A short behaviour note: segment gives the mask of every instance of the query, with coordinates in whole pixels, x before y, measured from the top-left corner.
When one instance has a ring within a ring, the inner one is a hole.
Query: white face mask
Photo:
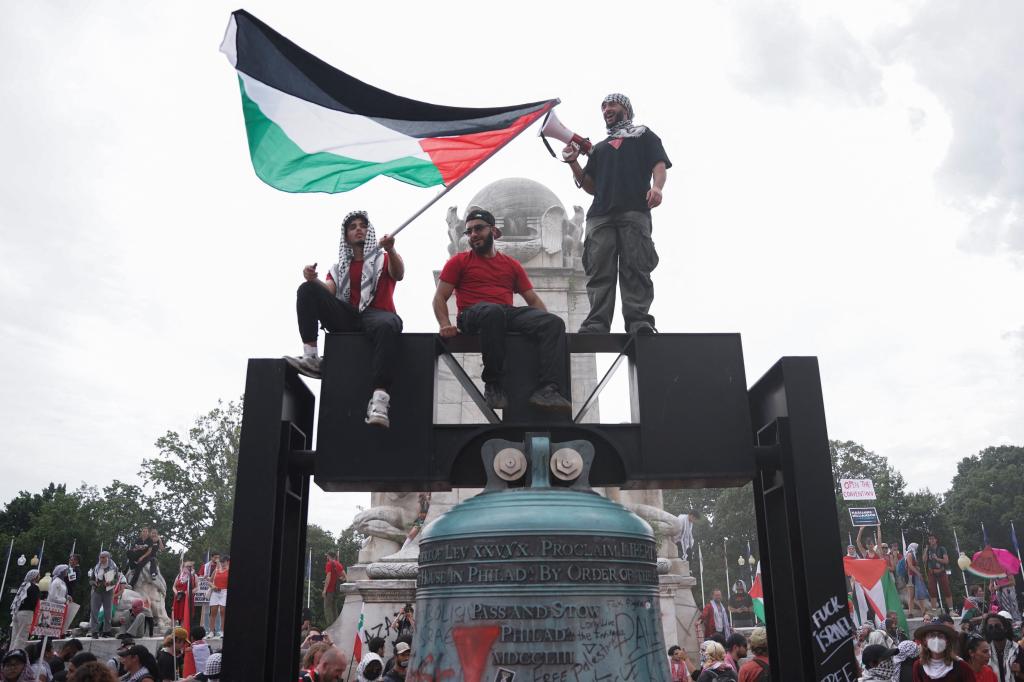
[[[931,637],[928,637],[926,641],[928,649],[932,652],[937,654],[945,651],[947,644],[945,638],[938,636]]]

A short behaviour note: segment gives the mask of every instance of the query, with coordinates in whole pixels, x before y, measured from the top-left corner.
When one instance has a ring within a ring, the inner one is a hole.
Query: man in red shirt
[[[742,665],[739,671],[739,682],[757,682],[770,679],[769,669],[770,665],[768,656],[769,652],[765,627],[757,627],[751,633],[749,639],[750,650],[754,657]]]
[[[505,345],[505,332],[520,332],[536,340],[540,347],[540,374],[537,388],[528,400],[532,406],[554,411],[569,412],[572,404],[560,393],[559,380],[565,360],[565,326],[561,318],[547,311],[519,261],[496,251],[493,240],[501,237],[501,230],[495,226],[494,216],[487,210],[474,209],[466,217],[466,232],[471,248],[452,257],[444,266],[433,301],[433,307],[442,338],[450,338],[459,333],[480,334],[486,402],[493,409],[505,409],[509,403],[503,388]],[[447,302],[454,291],[458,312],[456,325],[451,324]],[[528,305],[524,307],[513,307],[513,293],[519,293]]]
[[[402,321],[396,313],[393,298],[395,284],[404,278],[404,263],[394,247],[395,239],[386,234],[378,242],[366,211],[352,211],[344,217],[338,264],[332,266],[324,281],[317,278],[316,263],[306,266],[302,272],[306,281],[298,288],[296,306],[300,336],[303,342],[303,356],[285,358],[297,371],[306,376],[320,379],[320,358],[317,351],[318,322],[329,332],[347,332],[364,331],[374,342],[373,360],[374,390],[367,409],[366,423],[386,428],[390,425],[388,413],[393,368]],[[373,250],[364,257],[364,247],[368,242]]]
[[[338,617],[339,607],[337,600],[340,585],[347,581],[347,577],[344,566],[337,560],[337,551],[328,551],[325,555],[325,580],[322,592],[324,611],[324,627],[329,628]]]

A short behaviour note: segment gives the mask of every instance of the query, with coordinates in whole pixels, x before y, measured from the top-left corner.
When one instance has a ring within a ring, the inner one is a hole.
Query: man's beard
[[[494,243],[494,239],[493,234],[490,234],[484,241],[480,246],[473,247],[475,252],[479,255],[485,255],[489,253],[493,247]]]

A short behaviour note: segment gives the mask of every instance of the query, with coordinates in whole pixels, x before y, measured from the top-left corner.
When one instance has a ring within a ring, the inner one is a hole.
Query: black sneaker
[[[655,328],[648,323],[642,323],[633,328],[632,333],[636,335],[655,335],[657,332]]]
[[[570,402],[560,394],[555,384],[548,384],[538,389],[530,396],[529,401],[530,405],[542,409],[555,412],[563,412],[570,413],[572,407]]]
[[[485,387],[484,397],[487,404],[492,410],[501,409],[506,409],[508,406],[508,398],[500,384],[488,383]]]

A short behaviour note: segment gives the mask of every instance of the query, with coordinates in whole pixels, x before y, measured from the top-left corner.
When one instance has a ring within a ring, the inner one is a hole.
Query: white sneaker
[[[321,375],[320,371],[321,357],[314,355],[305,355],[303,356],[284,356],[284,359],[298,372],[303,375],[311,378],[320,379]]]
[[[388,412],[390,397],[388,393],[382,390],[375,390],[368,404],[367,411],[366,423],[384,428],[388,428],[390,424]]]

